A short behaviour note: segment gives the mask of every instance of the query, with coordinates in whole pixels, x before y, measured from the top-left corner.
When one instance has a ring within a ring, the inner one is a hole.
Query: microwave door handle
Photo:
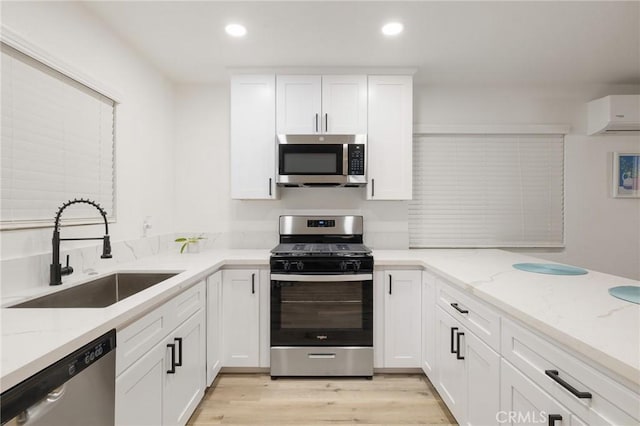
[[[349,145],[347,144],[343,144],[343,150],[342,157],[343,161],[342,168],[342,175],[346,177],[349,173],[349,154],[348,149]]]

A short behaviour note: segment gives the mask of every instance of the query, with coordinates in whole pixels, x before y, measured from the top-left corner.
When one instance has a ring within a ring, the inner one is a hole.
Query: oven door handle
[[[271,280],[280,281],[316,282],[329,282],[352,281],[369,281],[373,279],[373,274],[350,274],[328,275],[313,275],[291,274],[271,274]]]

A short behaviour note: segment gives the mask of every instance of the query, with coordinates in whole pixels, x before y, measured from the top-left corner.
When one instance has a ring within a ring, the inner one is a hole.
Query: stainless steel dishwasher
[[[115,387],[115,361],[116,331],[112,330],[13,387],[0,395],[2,425],[28,425],[69,426],[75,425],[90,426],[114,425]]]

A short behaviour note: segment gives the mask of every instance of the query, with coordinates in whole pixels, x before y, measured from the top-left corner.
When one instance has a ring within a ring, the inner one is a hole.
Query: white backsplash
[[[172,250],[179,250],[179,244],[175,243],[173,234],[132,240],[112,242],[112,259],[101,259],[102,249],[102,243],[91,246],[66,250],[62,249],[60,255],[60,261],[64,265],[66,261],[66,256],[70,255],[70,264],[77,275],[84,274],[108,265],[121,264]],[[51,263],[52,257],[51,252],[42,254],[18,258],[2,260],[0,264],[0,272],[1,284],[0,289],[2,298],[10,297],[15,294],[22,294],[36,288],[49,286],[49,267]],[[63,278],[69,280],[73,275]]]

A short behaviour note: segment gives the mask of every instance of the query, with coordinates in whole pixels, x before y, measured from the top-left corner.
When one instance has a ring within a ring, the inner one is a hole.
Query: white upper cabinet
[[[368,149],[368,177],[367,200],[410,200],[412,196],[412,107],[413,101],[411,76],[368,76]]]
[[[331,134],[366,134],[367,128],[367,78],[363,75],[331,75],[322,77],[322,133]]]
[[[310,75],[278,75],[277,80],[277,134],[365,134],[367,127],[367,77],[363,75],[330,75],[326,76]]]
[[[320,121],[322,112],[321,107],[321,76],[313,75],[306,75],[300,76],[288,75],[281,76],[277,76],[277,94],[276,98],[277,112],[277,134],[313,134],[320,133],[321,125]]]
[[[231,78],[231,124],[230,128],[231,146],[231,198],[236,199],[273,199],[277,198],[275,172],[276,139],[275,126],[275,74],[266,75],[236,75]]]

